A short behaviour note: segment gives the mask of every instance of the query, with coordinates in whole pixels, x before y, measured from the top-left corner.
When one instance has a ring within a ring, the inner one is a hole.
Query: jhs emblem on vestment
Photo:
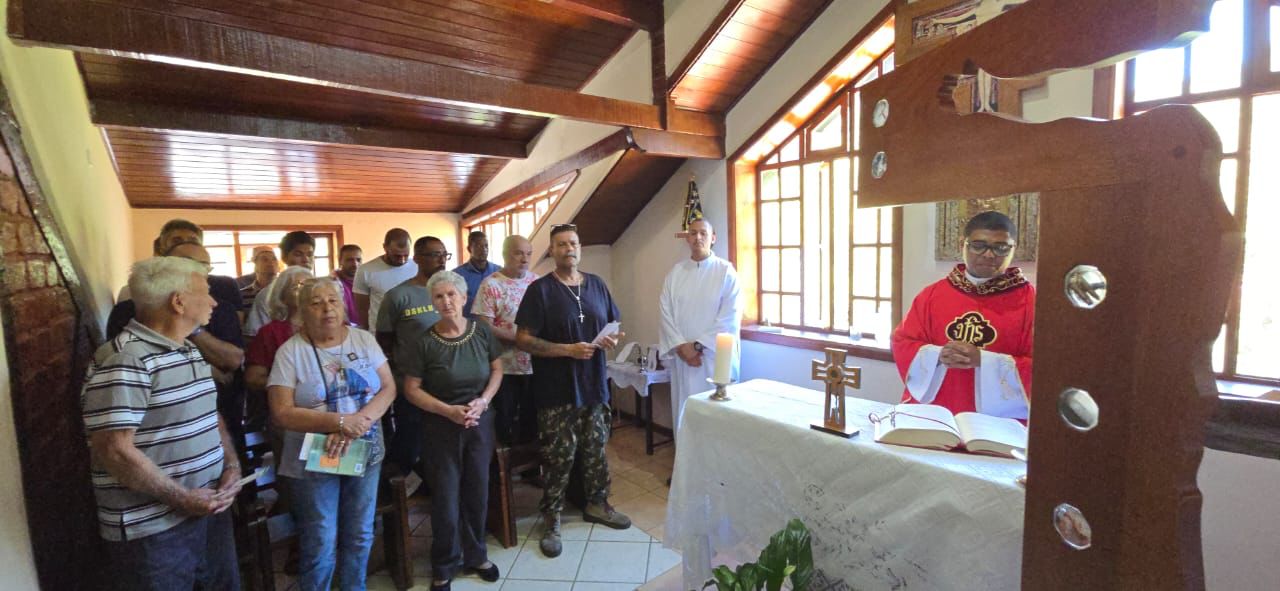
[[[978,347],[985,347],[995,342],[997,338],[997,330],[979,312],[973,311],[956,318],[946,328],[946,334],[949,340],[969,343]]]

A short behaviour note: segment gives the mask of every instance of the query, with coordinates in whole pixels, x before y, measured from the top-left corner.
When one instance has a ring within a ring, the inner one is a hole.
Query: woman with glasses
[[[502,347],[487,324],[464,318],[468,285],[461,275],[445,270],[432,276],[425,286],[440,317],[408,354],[401,355],[406,399],[424,410],[425,455],[428,459],[432,495],[431,524],[433,539],[430,553],[434,590],[447,591],[455,574],[464,569],[476,573],[487,582],[499,581],[498,567],[488,560],[485,541],[485,519],[490,465],[496,443],[494,415],[488,408],[502,381]]]
[[[304,591],[328,591],[336,569],[339,590],[364,590],[368,558],[373,539],[373,526],[380,468],[385,451],[379,421],[397,395],[386,359],[371,333],[347,325],[341,284],[333,278],[316,278],[305,281],[297,294],[303,321],[299,332],[280,347],[268,381],[268,395],[272,421],[284,430],[284,448],[279,461],[279,475],[289,483],[291,510],[300,533],[299,583]]]
[[[957,265],[946,278],[927,287],[916,297],[909,312],[892,335],[891,344],[895,361],[906,386],[902,401],[940,405],[955,413],[972,412],[1023,420],[1028,417],[1028,399],[1031,389],[1032,348],[1035,290],[1017,267],[1009,267],[1016,249],[1018,232],[1010,217],[991,210],[975,216],[965,226],[964,263]]]

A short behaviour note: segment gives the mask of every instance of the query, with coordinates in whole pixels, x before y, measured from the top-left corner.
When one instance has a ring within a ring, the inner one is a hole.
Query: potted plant
[[[769,543],[761,552],[757,562],[741,564],[737,569],[721,566],[714,568],[711,579],[703,586],[704,590],[714,585],[718,591],[780,591],[784,581],[790,579],[792,591],[806,591],[813,576],[813,564],[810,533],[800,520],[792,519],[785,528],[772,536]]]

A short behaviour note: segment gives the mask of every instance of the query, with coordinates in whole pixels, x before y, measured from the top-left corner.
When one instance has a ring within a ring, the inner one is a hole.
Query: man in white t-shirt
[[[392,288],[416,276],[418,272],[417,264],[410,259],[410,236],[406,230],[399,228],[393,228],[386,233],[384,241],[384,255],[362,265],[357,269],[352,291],[356,301],[356,308],[361,317],[355,319],[360,327],[369,329],[371,319],[376,322],[383,296]]]
[[[504,267],[481,281],[471,311],[476,320],[488,324],[505,349],[501,357],[504,373],[499,391],[493,403],[497,411],[497,428],[499,441],[504,445],[531,443],[537,440],[537,416],[531,388],[532,363],[529,353],[515,348],[516,334],[515,317],[528,286],[539,277],[529,270],[532,257],[532,244],[522,236],[513,235],[506,238],[503,244]]]

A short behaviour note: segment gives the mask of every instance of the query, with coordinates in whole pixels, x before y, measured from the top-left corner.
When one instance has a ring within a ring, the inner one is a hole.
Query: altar
[[[889,412],[890,404],[847,398],[848,423],[862,428],[859,434],[848,440],[811,429],[810,424],[823,416],[823,393],[769,380],[754,380],[729,387],[730,402],[713,402],[706,392],[689,399],[685,407],[670,490],[664,542],[684,555],[684,588],[701,589],[713,563],[754,561],[769,538],[792,518],[800,518],[812,533],[816,582],[827,581],[823,589],[1019,589],[1025,492],[1014,480],[1025,472],[1025,465],[1017,460],[876,444],[868,414]]]

